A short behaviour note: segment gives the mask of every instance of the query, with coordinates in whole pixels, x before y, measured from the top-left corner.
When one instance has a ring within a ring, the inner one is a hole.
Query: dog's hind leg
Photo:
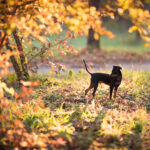
[[[85,95],[87,95],[88,92],[93,88],[93,84],[91,82],[89,88],[88,87],[85,91]]]
[[[98,87],[98,82],[96,83],[94,83],[94,88],[93,93],[93,97],[95,97],[95,94]]]

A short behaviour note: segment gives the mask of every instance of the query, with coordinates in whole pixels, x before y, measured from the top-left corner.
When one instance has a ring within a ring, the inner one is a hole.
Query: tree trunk
[[[88,48],[91,48],[89,49],[93,48],[100,49],[100,40],[95,40],[94,37],[94,31],[91,27],[91,29],[89,29],[88,42]]]
[[[90,47],[90,49],[93,48],[100,49],[100,40],[95,40],[94,37],[94,31],[91,27],[89,30],[88,40],[87,44],[89,49]],[[97,11],[100,7],[101,0],[89,0],[89,7],[93,6],[97,8],[96,9]]]
[[[13,32],[13,35],[17,46],[18,50],[20,53],[20,59],[21,63],[22,71],[24,78],[24,80],[29,80],[29,75],[26,61],[25,60],[25,56],[24,56],[22,44],[17,33],[16,28]]]
[[[136,33],[136,40],[139,41],[141,40],[141,37],[139,32],[137,30]]]
[[[23,80],[23,78],[21,70],[15,57],[15,56],[12,55],[10,58],[11,61],[13,65],[13,67],[17,76],[18,81]],[[6,48],[10,50],[12,53],[13,49],[11,47],[8,37],[6,40]]]

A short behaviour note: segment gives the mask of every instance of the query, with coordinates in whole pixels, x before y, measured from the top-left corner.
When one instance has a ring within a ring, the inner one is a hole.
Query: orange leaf
[[[29,144],[25,141],[21,141],[20,144],[21,147],[27,147],[28,145]]]
[[[99,40],[99,38],[100,38],[98,33],[94,33],[94,38],[95,40]]]
[[[34,112],[37,112],[39,108],[37,107],[39,106],[35,106],[34,108]]]

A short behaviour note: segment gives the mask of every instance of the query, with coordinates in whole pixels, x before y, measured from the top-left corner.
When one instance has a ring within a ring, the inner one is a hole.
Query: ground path
[[[122,66],[123,70],[132,70],[136,71],[137,70],[141,70],[150,71],[150,62],[143,63],[139,63],[135,62],[137,63],[122,63],[112,64],[114,63],[96,64],[92,65],[93,70],[99,70],[103,69],[107,70],[111,70],[113,65],[118,65]],[[72,70],[77,71],[81,69],[84,69],[84,65],[82,64],[78,65],[74,64],[65,64],[64,62],[64,66],[65,65],[67,70],[70,69],[74,69]],[[50,72],[50,66],[49,66],[45,64],[41,64],[38,69],[37,72],[41,74],[45,74]],[[88,61],[88,66],[89,66],[93,63],[89,62]],[[92,69],[91,70],[92,72]]]

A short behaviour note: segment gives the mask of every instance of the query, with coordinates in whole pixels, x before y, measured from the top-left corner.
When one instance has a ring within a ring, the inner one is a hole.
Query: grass
[[[104,85],[100,86],[93,101],[90,93],[85,98],[84,91],[89,85],[89,75],[81,70],[76,73],[72,70],[71,70],[66,73],[58,75],[50,74],[52,75],[31,75],[31,81],[40,80],[41,84],[33,89],[32,93],[28,95],[30,99],[17,107],[16,106],[17,101],[14,99],[8,109],[4,109],[5,113],[9,110],[7,121],[15,123],[16,119],[23,121],[23,126],[27,133],[22,135],[24,138],[30,133],[34,138],[37,137],[41,143],[33,142],[28,146],[36,148],[44,147],[54,149],[99,149],[103,148],[106,149],[110,148],[115,149],[146,149],[150,148],[149,134],[150,130],[149,126],[150,120],[150,105],[149,101],[150,95],[150,71],[123,71],[123,81],[118,92],[117,98],[110,101],[108,98],[108,87]],[[11,138],[12,132],[8,131],[0,141],[0,143],[6,145],[9,143],[14,148],[16,143],[11,143]],[[4,129],[11,128],[5,121],[5,118],[2,123]],[[8,77],[9,84],[16,79],[14,76]],[[15,132],[19,133],[17,126]],[[105,69],[104,72],[108,72]],[[22,141],[20,143],[25,145],[25,143],[21,143]]]
[[[120,32],[122,31],[112,31],[115,35],[116,37],[113,39],[109,39],[108,37],[104,36],[101,38],[100,44],[102,49],[107,52],[122,52],[120,51],[129,52],[134,52],[138,54],[142,54],[144,52],[149,52],[149,48],[148,47],[144,47],[145,42],[141,40],[142,41],[137,41],[134,33],[129,33],[126,31]],[[72,44],[75,48],[81,50],[79,49],[86,48],[87,38],[87,37],[83,36],[85,37],[79,37],[75,39],[72,40]]]
[[[101,44],[104,49],[104,50],[109,51],[118,51],[135,52],[139,54],[142,54],[144,52],[149,52],[149,48],[145,47],[144,46],[145,42],[142,40],[138,40],[137,36],[136,38],[136,33],[130,33],[128,32],[129,26],[126,22],[120,22],[112,21],[109,21],[104,23],[104,24],[107,28],[107,29],[113,32],[116,36],[117,37],[113,39],[109,39],[106,37],[102,37]]]

